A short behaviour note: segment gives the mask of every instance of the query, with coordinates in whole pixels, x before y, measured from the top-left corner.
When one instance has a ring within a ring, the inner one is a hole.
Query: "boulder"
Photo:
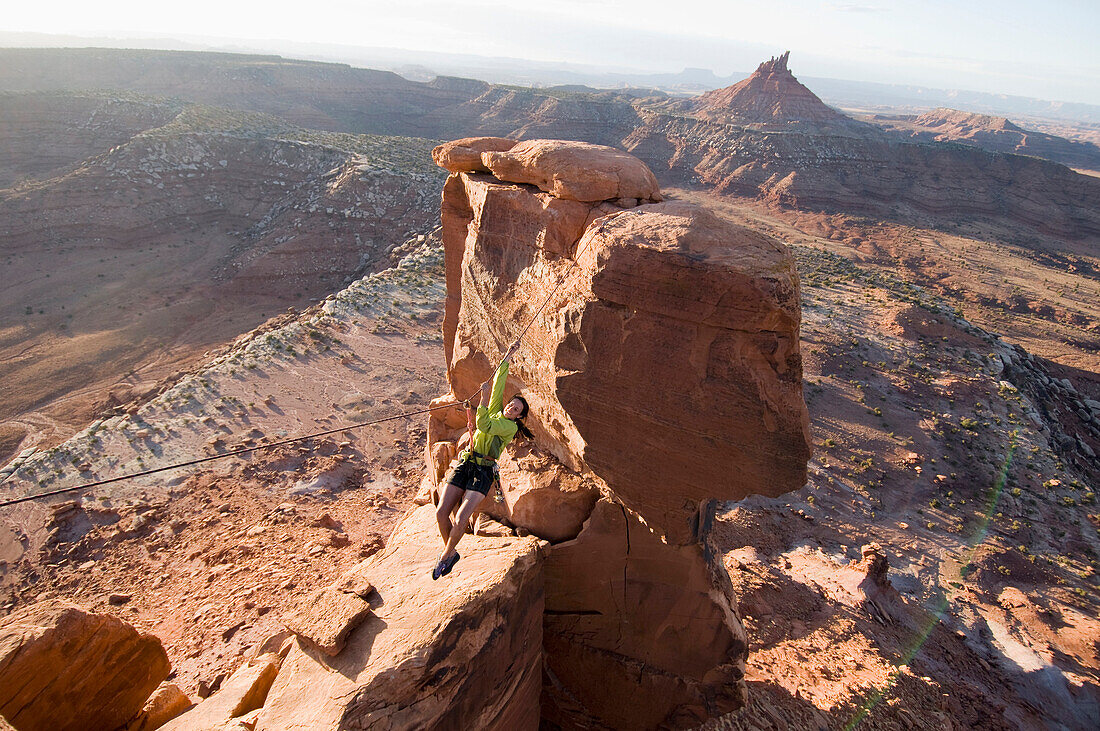
[[[499,461],[500,485],[503,500],[500,504],[492,500],[483,502],[483,512],[506,523],[523,529],[543,539],[553,542],[576,538],[599,496],[599,486],[590,479],[565,467],[557,460],[528,441],[522,440],[514,443]]]
[[[477,515],[474,523],[473,534],[479,536],[502,537],[508,537],[518,535],[514,529],[483,513]]]
[[[454,140],[435,147],[431,153],[435,164],[453,173],[464,172],[489,172],[481,160],[482,153],[493,151],[503,152],[509,150],[517,144],[516,140],[494,137],[475,137]]]
[[[311,643],[327,655],[334,656],[343,649],[348,634],[370,614],[371,608],[364,597],[370,593],[371,587],[368,581],[364,586],[354,586],[350,578],[343,578],[333,584],[314,592],[298,607],[298,612],[284,619],[284,624],[290,631]]]
[[[620,199],[634,199],[652,203],[662,200],[656,178],[646,165],[632,155],[612,147],[568,140],[535,139],[521,142],[506,151],[488,151],[481,154],[482,165],[501,181],[534,185],[557,198],[585,202],[596,202]]]
[[[140,715],[126,727],[126,731],[153,731],[160,728],[176,717],[188,710],[193,704],[176,684],[164,682],[158,687],[146,702]]]
[[[467,535],[459,546],[461,558],[450,575],[434,582],[430,574],[441,548],[433,506],[427,505],[410,510],[387,542],[387,548],[353,569],[374,586],[373,612],[349,635],[345,648],[333,658],[307,643],[295,639],[257,721],[256,729],[331,729],[478,728],[505,729],[538,728],[542,666],[543,544],[535,538],[484,538]]]
[[[122,727],[139,713],[150,694],[168,675],[171,666],[158,638],[140,633],[130,625],[112,616],[92,613],[70,602],[52,599],[23,608],[0,621],[0,714],[22,731],[100,728],[111,729]]]
[[[546,607],[544,629],[548,682],[542,711],[545,718],[564,727],[657,728],[694,728],[708,718],[734,711],[744,703],[744,663],[747,647],[730,580],[708,540],[714,503],[707,503],[694,525],[697,541],[686,546],[669,546],[625,506],[601,498],[577,539],[555,545],[546,561]]]
[[[430,504],[435,504],[437,484],[437,480],[441,478],[427,472],[423,477],[417,491],[412,500],[413,505],[420,506]]]
[[[444,440],[436,442],[432,445],[429,458],[429,462],[434,468],[430,474],[432,478],[433,483],[437,485],[441,483],[445,476],[451,463],[456,457],[458,452],[456,442]]]
[[[589,476],[570,469],[528,440],[517,438],[499,459],[500,485],[500,500],[490,499],[481,503],[480,512],[508,526],[517,527],[547,541],[560,541],[576,537],[599,495],[599,484]],[[443,417],[434,415],[430,419],[428,448],[426,452],[427,472],[414,502],[418,504],[438,504],[438,497],[443,488],[442,481],[458,450],[454,442],[442,438],[459,430],[443,425]],[[441,439],[433,443],[432,436]]]
[[[800,310],[798,280],[792,255],[774,239],[723,220],[696,205],[676,202],[639,206],[592,217],[576,244],[564,247],[575,259],[544,249],[552,216],[537,205],[522,206],[518,199],[537,200],[538,193],[519,190],[483,175],[453,175],[444,192],[444,242],[449,279],[444,324],[444,346],[452,394],[469,395],[490,375],[503,349],[535,318],[513,363],[505,398],[522,389],[532,408],[528,422],[538,445],[576,472],[590,472],[673,543],[686,539],[686,524],[702,499],[737,500],[751,494],[777,495],[803,486],[810,447],[799,347]],[[429,425],[429,440],[455,437],[443,425]]]
[[[248,660],[227,679],[216,692],[198,704],[161,727],[161,731],[213,731],[221,728],[230,721],[262,707],[280,667],[281,659],[279,655],[271,653]]]

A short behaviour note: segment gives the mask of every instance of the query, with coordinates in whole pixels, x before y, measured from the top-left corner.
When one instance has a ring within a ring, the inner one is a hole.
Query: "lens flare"
[[[948,601],[946,595],[938,599],[929,620],[918,634],[915,640],[904,653],[898,666],[890,675],[884,687],[875,692],[860,708],[844,727],[845,731],[850,731],[858,726],[889,693],[896,684],[902,669],[910,664],[947,611]],[[978,548],[987,536],[990,522],[1001,497],[1013,459],[1017,449],[1017,432],[1013,431],[1005,458],[989,492],[985,509],[968,543],[966,559],[963,563],[964,567],[972,562]]]

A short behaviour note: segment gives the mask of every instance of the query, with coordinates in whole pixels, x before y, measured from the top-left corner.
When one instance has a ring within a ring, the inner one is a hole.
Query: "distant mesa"
[[[908,140],[957,143],[978,147],[993,152],[1006,153],[1046,159],[1073,168],[1088,170],[1100,170],[1100,147],[1089,142],[1069,139],[1021,127],[1003,116],[995,116],[944,108],[937,108],[914,117],[908,116],[876,121],[887,130]]]
[[[716,121],[733,121],[743,123],[839,122],[847,119],[826,104],[798,80],[788,68],[789,51],[760,64],[751,76],[731,86],[707,92],[694,100],[695,113],[698,117]]]
[[[1000,131],[1025,132],[1022,128],[1003,117],[974,113],[945,108],[938,108],[919,115],[914,121],[918,126],[929,128],[943,128],[955,132],[984,130],[989,131]]]
[[[636,104],[641,121],[622,141],[622,146],[658,171],[662,183],[706,186],[720,194],[753,198],[781,207],[850,213],[894,220],[951,223],[967,218],[1005,219],[1050,235],[1076,238],[1094,236],[1100,229],[1100,217],[1095,206],[1097,181],[1041,159],[1056,160],[1079,169],[1095,169],[1092,160],[1097,147],[1018,129],[1007,120],[942,110],[933,127],[920,127],[913,116],[868,124],[831,109],[795,78],[787,67],[788,53],[762,63],[750,77],[732,86],[708,92],[695,99],[670,101],[650,100]]]

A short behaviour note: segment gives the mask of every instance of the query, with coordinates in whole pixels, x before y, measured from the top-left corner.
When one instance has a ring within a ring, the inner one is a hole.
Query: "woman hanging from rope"
[[[528,404],[522,396],[517,395],[503,406],[503,394],[511,357],[520,346],[518,339],[509,349],[502,360],[493,378],[484,382],[481,387],[480,402],[476,414],[476,429],[469,447],[458,456],[457,465],[449,471],[445,480],[445,488],[436,511],[440,532],[446,546],[432,575],[434,580],[449,573],[460,557],[455,549],[479,505],[489,492],[496,480],[496,462],[505,447],[518,432],[530,439],[532,435],[522,422],[528,412]],[[453,524],[450,515],[457,506],[458,511]]]

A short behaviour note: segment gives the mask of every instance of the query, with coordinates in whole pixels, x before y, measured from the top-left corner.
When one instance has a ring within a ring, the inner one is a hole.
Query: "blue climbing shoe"
[[[450,572],[461,556],[457,552],[452,555],[451,559],[441,560],[432,573],[433,580],[435,580],[450,573]]]

